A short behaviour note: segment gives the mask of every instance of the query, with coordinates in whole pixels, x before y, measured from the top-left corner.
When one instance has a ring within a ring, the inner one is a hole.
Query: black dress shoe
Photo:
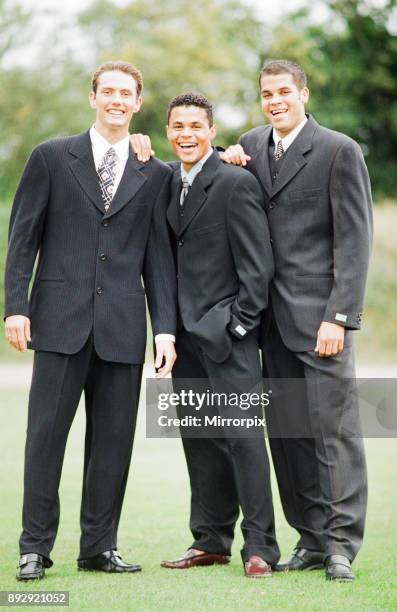
[[[41,555],[36,553],[28,553],[21,555],[19,562],[19,571],[16,577],[19,581],[39,580],[43,578],[45,574],[45,568],[52,567],[52,561]]]
[[[342,555],[331,555],[326,558],[325,564],[325,572],[327,580],[334,580],[342,582],[352,582],[355,578],[351,568],[351,564],[349,559]]]
[[[86,571],[101,571],[109,573],[132,573],[141,571],[141,566],[137,564],[128,564],[123,561],[117,550],[112,550],[110,551],[106,551],[95,556],[84,559],[78,559],[78,569]]]
[[[296,548],[289,559],[285,562],[277,564],[274,569],[277,571],[296,571],[322,569],[324,566],[324,554],[320,551],[311,551],[304,548]]]

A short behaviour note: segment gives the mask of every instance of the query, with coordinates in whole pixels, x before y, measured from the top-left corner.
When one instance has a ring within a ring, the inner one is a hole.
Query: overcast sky
[[[52,40],[50,34],[57,30],[58,39],[62,41],[62,52],[77,59],[85,61],[89,67],[92,60],[83,37],[74,36],[74,24],[78,13],[89,7],[95,0],[8,0],[9,4],[18,4],[33,11],[35,16],[32,31],[31,40],[24,42],[23,47],[17,51],[7,55],[7,62],[8,66],[15,64],[31,65],[40,62],[43,53],[47,54],[52,50],[48,48],[48,40]],[[322,22],[327,21],[328,15],[325,0],[285,0],[281,2],[266,0],[240,0],[245,4],[253,7],[257,16],[269,25],[279,20],[287,14],[305,5],[311,4],[311,20]],[[387,0],[366,0],[365,5],[375,7],[382,7]],[[390,29],[397,33],[397,8],[390,22]],[[113,4],[121,6],[127,4],[132,0],[112,0]]]
[[[70,14],[75,14],[79,11],[83,10],[92,3],[92,0],[68,0],[65,2],[55,3],[54,0],[14,0],[18,3],[29,8],[40,9],[55,9],[57,13]],[[260,17],[269,20],[275,19],[286,12],[302,5],[304,0],[284,0],[282,3],[272,2],[264,0],[244,0],[245,4],[253,6]],[[128,4],[128,0],[113,0],[114,4],[119,5]]]
[[[73,35],[76,16],[91,5],[94,0],[63,0],[59,2],[52,0],[9,0],[9,4],[17,4],[34,12],[34,18],[31,39],[25,42],[21,48],[7,55],[7,65],[33,65],[40,62],[43,52],[47,55],[50,51],[48,44],[49,37],[55,30],[59,33],[58,37],[62,42],[62,48],[67,54],[84,61],[90,66],[91,57],[84,40],[80,37]],[[253,7],[257,16],[268,24],[274,23],[281,17],[305,4],[308,0],[285,0],[281,3],[264,0],[242,0],[242,3]],[[127,4],[131,0],[112,0],[114,4],[120,6]]]

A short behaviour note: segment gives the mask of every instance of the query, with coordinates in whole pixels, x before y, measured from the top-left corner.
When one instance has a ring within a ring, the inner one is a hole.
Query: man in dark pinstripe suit
[[[156,364],[162,377],[171,370],[175,358],[174,339],[176,320],[176,280],[165,218],[171,170],[156,158],[145,164],[140,163],[129,147],[128,130],[130,119],[141,107],[142,78],[138,70],[126,63],[110,62],[101,66],[93,76],[90,103],[96,114],[95,126],[81,135],[47,141],[35,148],[26,164],[14,201],[11,217],[5,279],[5,307],[6,335],[12,346],[23,352],[28,345],[36,351],[30,395],[25,460],[23,526],[20,543],[19,581],[43,578],[45,569],[53,565],[50,556],[59,523],[58,490],[67,438],[81,395],[84,389],[87,419],[82,500],[79,569],[112,572],[135,572],[141,569],[139,565],[124,563],[117,551],[117,531],[127,479],[133,442],[146,341],[145,292],[147,297],[157,349]],[[38,252],[38,263],[30,296],[28,290]]]

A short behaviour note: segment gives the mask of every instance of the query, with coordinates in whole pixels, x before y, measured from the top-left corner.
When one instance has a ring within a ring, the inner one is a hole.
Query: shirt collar
[[[210,147],[207,153],[187,172],[181,162],[181,178],[187,178],[190,186],[192,185],[194,180],[197,175],[202,169],[204,165],[209,158],[213,154],[213,149],[214,148]]]
[[[303,128],[306,123],[308,119],[306,115],[305,116],[301,123],[293,130],[286,137],[282,138],[278,135],[275,129],[273,127],[273,138],[276,148],[279,141],[281,140],[282,142],[284,153],[292,143]]]
[[[96,129],[94,124],[90,130],[90,137],[95,156],[101,159],[105,154],[111,147],[115,150],[117,156],[120,161],[124,161],[128,158],[129,154],[129,135],[128,135],[114,144],[109,143]]]

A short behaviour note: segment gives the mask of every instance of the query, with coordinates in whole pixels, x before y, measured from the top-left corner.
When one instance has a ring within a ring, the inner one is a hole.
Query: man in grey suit
[[[35,353],[29,408],[25,458],[23,529],[20,540],[19,580],[40,579],[52,564],[50,556],[59,524],[59,505],[58,490],[67,438],[83,389],[85,394],[87,418],[82,501],[79,569],[121,573],[140,571],[140,565],[124,563],[117,551],[117,531],[128,474],[133,442],[146,341],[146,292],[156,343],[156,364],[162,377],[169,372],[175,359],[174,338],[176,323],[176,279],[166,220],[171,169],[155,158],[146,164],[140,163],[130,149],[128,129],[131,118],[141,107],[142,76],[136,68],[124,62],[108,62],[99,67],[93,76],[89,102],[96,113],[95,124],[83,134],[49,141],[36,146],[26,165],[12,207],[5,279],[5,323],[7,340],[19,351],[25,350],[28,342]],[[38,263],[30,296],[29,285],[37,253]]]
[[[222,157],[225,161],[245,165],[260,180],[267,213],[275,262],[275,274],[270,290],[270,307],[265,316],[262,336],[264,375],[275,379],[302,379],[290,405],[285,396],[279,402],[273,401],[267,413],[271,450],[285,516],[301,536],[289,561],[278,566],[280,570],[314,569],[325,566],[327,579],[353,581],[351,565],[362,543],[366,511],[367,489],[365,460],[354,383],[355,376],[352,331],[360,328],[365,287],[372,237],[372,207],[369,177],[359,145],[346,135],[322,127],[304,110],[309,94],[303,69],[290,61],[267,61],[260,74],[261,109],[271,125],[258,127],[244,134],[237,145],[230,147]],[[291,419],[300,424],[291,432]]]

